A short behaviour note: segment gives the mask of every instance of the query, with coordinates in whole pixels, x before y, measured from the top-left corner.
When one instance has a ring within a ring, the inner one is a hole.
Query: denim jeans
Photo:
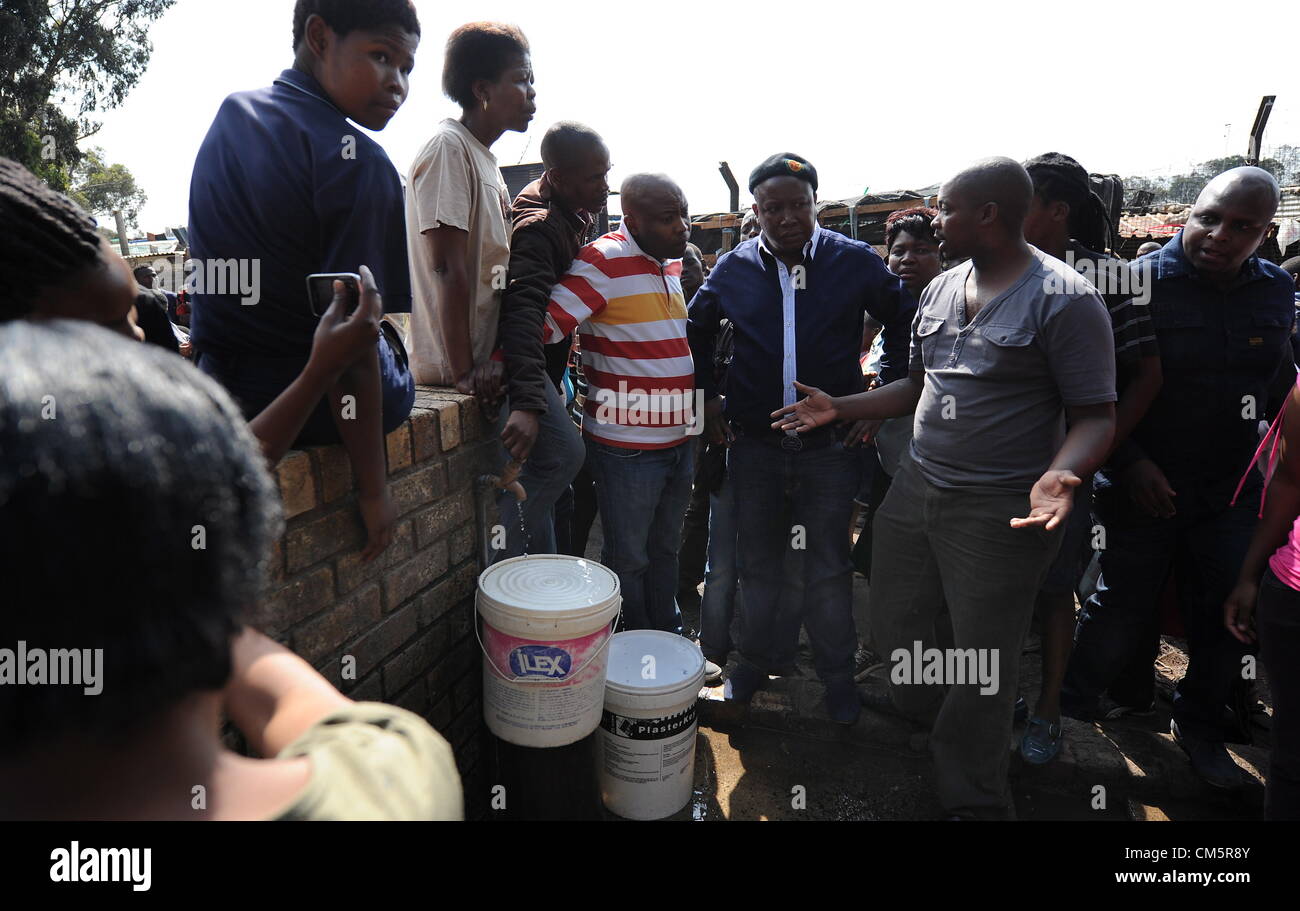
[[[1063,702],[1074,712],[1085,713],[1095,706],[1100,695],[1114,685],[1117,675],[1150,650],[1150,630],[1171,570],[1176,573],[1177,591],[1190,651],[1187,672],[1175,690],[1173,717],[1186,735],[1221,743],[1227,732],[1225,708],[1233,703],[1233,683],[1241,678],[1242,658],[1249,650],[1225,630],[1221,606],[1234,585],[1256,524],[1260,485],[1257,480],[1247,488],[1236,506],[1214,511],[1175,501],[1177,515],[1167,520],[1141,514],[1122,488],[1098,485],[1094,509],[1106,528],[1106,548],[1100,552],[1101,578],[1082,610],[1062,695]]]
[[[827,683],[852,680],[857,637],[852,612],[852,573],[848,527],[853,497],[860,483],[861,463],[858,453],[838,443],[791,453],[777,445],[774,439],[740,436],[729,451],[727,484],[737,501],[739,570],[743,594],[739,649],[743,661],[763,672],[774,670],[795,651],[800,614],[808,631],[818,676]],[[791,578],[796,548],[802,548],[802,594],[796,599]]]
[[[539,416],[539,432],[533,448],[518,478],[528,497],[520,504],[512,493],[503,490],[498,500],[499,517],[506,533],[505,550],[497,554],[497,560],[528,554],[552,554],[557,552],[555,528],[555,505],[583,465],[585,450],[580,433],[567,414],[563,401],[555,387],[549,381],[544,384],[548,411]],[[509,408],[503,408],[495,432],[499,436],[508,418]],[[510,459],[502,446],[499,455],[503,467]]]
[[[719,492],[709,494],[709,521],[704,588],[701,604],[701,648],[706,657],[724,666],[733,644],[730,635],[738,584],[738,502],[735,494],[736,486],[732,478],[726,477]]]
[[[587,467],[594,479],[603,535],[602,563],[618,575],[621,589],[624,630],[655,629],[681,634],[682,622],[676,599],[678,576],[678,550],[684,514],[691,495],[694,473],[694,439],[666,449],[631,449],[606,445],[587,438]]]

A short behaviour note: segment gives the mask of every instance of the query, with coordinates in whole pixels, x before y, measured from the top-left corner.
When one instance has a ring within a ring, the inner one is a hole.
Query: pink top
[[[1288,539],[1269,559],[1268,566],[1280,581],[1293,589],[1300,591],[1300,515],[1293,522]],[[1264,504],[1267,494],[1267,484],[1271,482],[1277,459],[1286,407],[1286,403],[1261,443],[1246,474],[1238,485],[1238,496],[1247,478],[1266,448],[1270,448],[1267,466],[1265,473],[1266,485],[1261,501],[1259,515],[1262,519]],[[1296,383],[1300,386],[1300,374]],[[1238,498],[1235,494],[1232,503]]]

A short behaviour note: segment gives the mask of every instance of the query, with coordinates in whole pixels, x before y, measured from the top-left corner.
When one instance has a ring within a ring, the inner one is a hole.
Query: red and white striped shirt
[[[679,445],[702,431],[703,415],[696,411],[694,365],[686,334],[687,312],[681,285],[681,260],[661,263],[641,250],[629,232],[622,229],[605,235],[584,247],[563,279],[553,289],[548,306],[545,330],[547,343],[562,341],[577,328],[588,390],[582,424],[583,433],[598,442],[622,448],[661,449]]]

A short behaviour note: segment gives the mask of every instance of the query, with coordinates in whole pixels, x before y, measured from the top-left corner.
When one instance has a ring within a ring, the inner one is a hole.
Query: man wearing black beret
[[[768,157],[751,174],[749,184],[761,233],[723,256],[691,304],[688,328],[698,385],[704,388],[710,438],[732,440],[727,467],[739,501],[739,566],[744,598],[739,649],[741,661],[725,685],[728,698],[747,702],[796,646],[797,618],[782,618],[782,603],[802,611],[831,718],[851,725],[861,712],[852,676],[857,636],[852,615],[852,573],[846,529],[861,470],[857,452],[845,448],[845,427],[827,427],[810,434],[785,434],[771,429],[770,412],[797,401],[794,379],[817,376],[817,385],[851,395],[865,389],[858,356],[865,313],[885,326],[881,375],[885,383],[905,376],[914,300],[869,245],[820,228],[816,219],[817,170],[808,160],[789,152]],[[725,407],[712,377],[713,348],[722,318],[734,325],[734,358],[727,377]],[[803,602],[782,591],[795,565],[792,550],[803,550]]]

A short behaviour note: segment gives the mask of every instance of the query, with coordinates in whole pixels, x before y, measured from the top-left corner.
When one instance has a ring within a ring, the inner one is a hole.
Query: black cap
[[[791,176],[808,182],[815,192],[819,186],[816,168],[803,157],[792,153],[779,153],[768,158],[752,171],[749,180],[749,190],[751,194],[757,186],[767,180],[779,176]]]

